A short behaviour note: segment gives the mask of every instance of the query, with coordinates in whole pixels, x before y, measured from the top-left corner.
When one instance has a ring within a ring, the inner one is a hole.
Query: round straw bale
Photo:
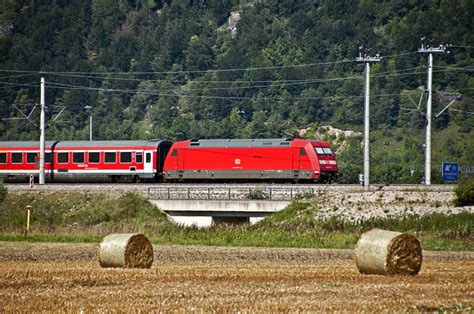
[[[114,267],[137,268],[150,268],[153,262],[153,246],[146,236],[142,234],[110,234],[103,239],[99,247],[99,262],[102,267]]]
[[[420,271],[422,262],[422,249],[420,243],[414,234],[408,233],[402,233],[389,231],[378,229],[372,229],[361,236],[356,246],[356,263],[360,273],[367,274],[392,274],[415,275]]]

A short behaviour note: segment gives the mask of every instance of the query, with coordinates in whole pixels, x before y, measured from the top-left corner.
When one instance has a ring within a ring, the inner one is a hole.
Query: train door
[[[154,169],[153,168],[153,154],[152,156],[153,151],[144,151],[144,174],[147,175],[153,174]]]
[[[178,152],[178,158],[177,162],[178,172],[178,177],[179,179],[183,179],[185,164],[184,166],[185,152],[187,150],[183,149],[179,149]]]
[[[293,166],[292,164],[293,172],[293,178],[294,180],[298,180],[299,179],[301,160],[301,155],[299,147],[298,149],[292,150],[294,151],[293,156]]]

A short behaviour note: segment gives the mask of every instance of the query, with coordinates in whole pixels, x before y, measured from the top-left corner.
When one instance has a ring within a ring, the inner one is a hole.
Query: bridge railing
[[[149,199],[154,200],[235,200],[257,200],[280,201],[287,201],[310,198],[314,197],[315,192],[313,188],[305,187],[292,188],[280,187],[252,187],[248,188],[244,187],[179,187],[174,186],[170,187],[148,187],[147,193]]]

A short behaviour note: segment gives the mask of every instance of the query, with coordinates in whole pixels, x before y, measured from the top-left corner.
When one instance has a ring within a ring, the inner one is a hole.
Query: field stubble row
[[[0,242],[0,306],[4,311],[57,310],[113,310],[122,311],[135,310],[262,311],[296,311],[335,310],[354,311],[464,309],[472,308],[474,301],[472,278],[474,274],[474,252],[425,252],[425,261],[419,276],[368,276],[357,273],[351,250],[278,249],[160,246],[155,246],[155,261],[151,269],[105,269],[100,267],[97,261],[97,244],[41,244]]]

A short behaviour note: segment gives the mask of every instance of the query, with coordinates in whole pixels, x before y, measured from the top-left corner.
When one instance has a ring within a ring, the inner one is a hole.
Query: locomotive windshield
[[[326,147],[315,147],[315,149],[318,155],[332,155],[332,152],[330,148]]]

